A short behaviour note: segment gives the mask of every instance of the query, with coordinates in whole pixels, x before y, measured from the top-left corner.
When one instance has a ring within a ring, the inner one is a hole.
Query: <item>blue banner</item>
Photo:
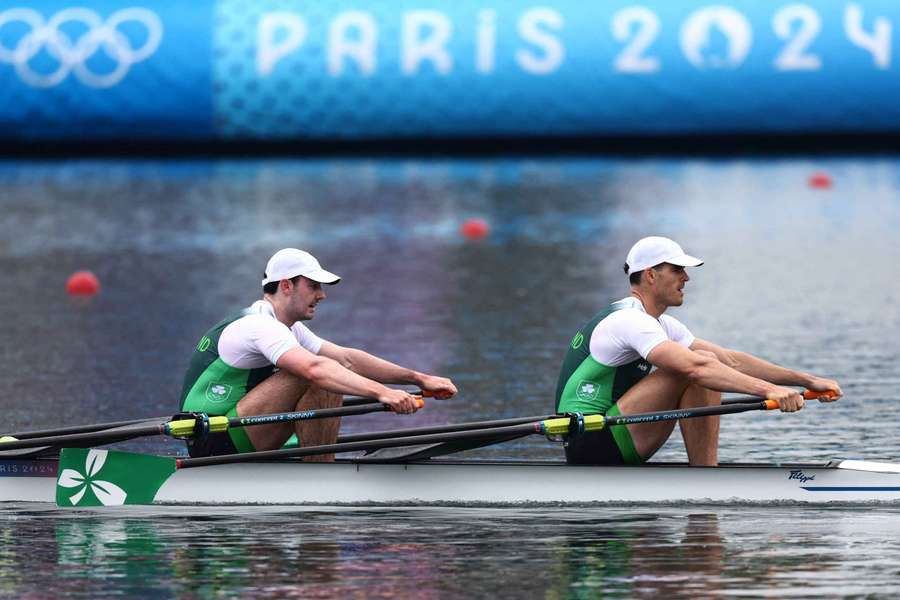
[[[438,0],[192,0],[188,2],[91,2],[88,9],[81,3],[27,2],[0,10],[0,121],[6,138],[127,137],[141,139],[345,139],[554,135],[633,135],[739,133],[900,132],[900,79],[897,75],[895,25],[900,18],[897,0],[819,0],[793,3],[735,0],[713,3],[683,0],[626,1]]]
[[[0,138],[19,138],[92,140],[110,138],[203,140],[214,137],[211,84],[213,1],[134,3],[119,1],[62,2],[50,0],[42,2],[3,3],[0,18]]]

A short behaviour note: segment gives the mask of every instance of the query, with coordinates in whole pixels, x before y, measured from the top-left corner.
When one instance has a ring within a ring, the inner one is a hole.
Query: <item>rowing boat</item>
[[[0,438],[0,501],[53,502],[62,507],[134,504],[439,505],[485,505],[625,503],[900,503],[900,464],[836,459],[824,464],[728,464],[712,467],[656,463],[634,466],[574,466],[562,462],[455,460],[439,457],[536,434],[558,440],[574,434],[633,424],[776,409],[778,402],[759,398],[724,399],[721,405],[614,416],[572,414],[475,422],[342,436],[335,444],[196,458],[156,456],[87,448],[83,444],[107,443],[161,434],[183,437],[224,431],[236,427],[367,413],[389,408],[373,401],[345,407],[234,418],[196,414],[181,415],[164,422],[115,423],[21,433]],[[363,451],[369,454],[330,463],[302,462],[300,457]],[[59,458],[44,454],[60,448]]]
[[[485,505],[641,503],[834,503],[900,503],[900,464],[839,459],[823,464],[728,464],[715,467],[690,467],[684,464],[652,463],[640,466],[571,466],[561,462],[453,460],[440,459],[395,463],[372,462],[364,459],[347,459],[329,463],[308,463],[288,460],[215,465],[174,471],[157,490],[151,503],[165,505],[195,504],[224,505],[280,504],[285,505]],[[69,502],[80,490],[59,488],[63,497],[57,498],[58,459],[0,460],[0,502]],[[85,486],[105,484],[102,468]]]

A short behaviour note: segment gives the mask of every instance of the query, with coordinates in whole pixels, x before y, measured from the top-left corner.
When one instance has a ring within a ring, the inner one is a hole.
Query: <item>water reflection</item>
[[[381,597],[495,597],[499,595],[553,600],[565,598],[685,596],[711,598],[804,589],[810,594],[900,592],[900,586],[882,567],[900,562],[897,509],[871,511],[825,510],[824,518],[802,517],[788,509],[711,508],[689,512],[677,508],[539,509],[436,509],[372,510],[224,509],[207,516],[173,508],[174,514],[143,508],[133,516],[113,517],[87,513],[7,509],[0,530],[0,579],[4,595],[39,589],[46,572],[52,572],[54,594],[208,598],[236,594],[270,598]],[[892,536],[874,547],[857,544],[871,535],[874,528]]]
[[[719,516],[714,513],[688,514],[683,522],[674,527],[670,520],[656,515],[629,517],[613,524],[603,524],[590,530],[573,532],[566,536],[559,549],[559,560],[553,574],[554,583],[548,590],[547,598],[594,598],[601,594],[631,597],[651,597],[689,594],[693,597],[717,597],[724,587],[719,577],[724,567],[725,545],[719,527]]]

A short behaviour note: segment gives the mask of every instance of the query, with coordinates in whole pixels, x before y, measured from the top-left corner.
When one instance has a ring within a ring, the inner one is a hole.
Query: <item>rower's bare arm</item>
[[[388,388],[379,382],[369,379],[346,368],[333,359],[326,356],[313,354],[302,347],[296,347],[285,352],[277,361],[278,367],[323,389],[340,394],[351,394],[375,398],[381,402],[390,405],[396,413],[412,413],[419,409],[417,400],[407,392]]]
[[[457,389],[450,379],[443,377],[427,374],[403,367],[358,349],[343,347],[331,342],[324,341],[320,350],[320,355],[334,359],[347,369],[373,380],[384,383],[417,385],[422,390],[433,392],[435,397],[443,399],[451,397],[457,393]]]
[[[718,359],[718,355],[712,351],[695,351],[672,341],[665,341],[653,348],[647,356],[648,361],[659,368],[675,373],[687,379],[692,383],[708,389],[724,392],[733,392],[750,394],[778,401],[782,411],[791,412],[801,409],[804,403],[802,395],[795,390],[778,386],[774,384],[740,372]]]
[[[741,373],[779,385],[791,385],[802,386],[812,391],[819,392],[830,392],[833,394],[820,396],[819,401],[828,402],[839,399],[842,395],[841,388],[836,381],[799,371],[784,368],[754,356],[748,353],[724,348],[706,340],[696,339],[691,346],[691,350],[703,350],[715,354],[719,361]]]

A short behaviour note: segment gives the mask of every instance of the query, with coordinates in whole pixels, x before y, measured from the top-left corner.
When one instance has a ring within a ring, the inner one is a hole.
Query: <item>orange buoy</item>
[[[832,180],[828,174],[823,172],[816,172],[809,177],[808,184],[812,189],[830,189],[832,186]]]
[[[471,240],[477,240],[482,239],[488,236],[490,232],[490,227],[486,221],[479,218],[470,218],[463,222],[460,229],[463,236]]]
[[[100,283],[97,277],[90,271],[77,271],[70,276],[66,283],[66,291],[69,295],[78,296],[92,296],[97,294],[100,290]]]

